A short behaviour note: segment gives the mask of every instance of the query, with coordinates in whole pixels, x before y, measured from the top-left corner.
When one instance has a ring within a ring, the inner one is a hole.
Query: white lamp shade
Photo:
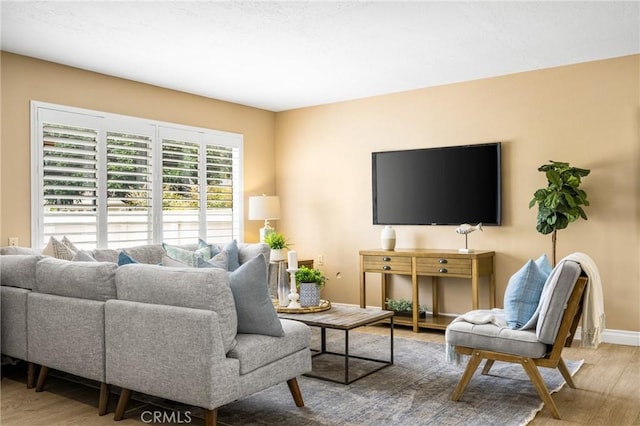
[[[280,201],[278,196],[268,196],[254,196],[249,198],[249,220],[278,220],[280,217]]]

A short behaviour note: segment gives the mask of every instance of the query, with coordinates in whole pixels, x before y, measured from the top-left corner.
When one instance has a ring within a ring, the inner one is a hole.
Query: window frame
[[[162,171],[162,135],[171,134],[191,136],[198,140],[188,139],[184,141],[197,143],[205,153],[208,145],[232,148],[233,157],[233,186],[232,197],[233,203],[230,233],[238,242],[243,242],[244,230],[243,171],[244,155],[242,134],[105,112],[32,100],[30,104],[31,138],[31,246],[39,248],[45,246],[44,213],[44,201],[43,126],[47,118],[60,114],[71,114],[75,117],[72,123],[62,123],[71,126],[82,124],[97,130],[97,152],[98,204],[96,210],[96,248],[108,248],[108,243],[106,189],[107,182],[106,161],[107,155],[106,138],[107,132],[140,132],[151,137],[152,172],[151,197],[151,215],[152,243],[159,243],[163,242]],[[205,201],[199,212],[200,222],[199,237],[207,240],[206,205],[207,194],[206,177],[207,173],[205,168],[200,191],[200,199]]]

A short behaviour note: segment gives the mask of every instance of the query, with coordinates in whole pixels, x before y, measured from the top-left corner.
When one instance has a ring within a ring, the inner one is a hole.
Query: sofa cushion
[[[34,291],[41,293],[101,301],[105,301],[116,297],[115,273],[118,265],[108,262],[73,262],[52,258],[45,258],[36,263],[36,280]]]
[[[237,319],[234,299],[230,289],[228,273],[224,270],[216,268],[197,269],[193,268],[176,268],[154,265],[138,264],[119,267],[116,273],[116,282],[118,299],[146,303],[176,306],[215,311],[218,315],[225,349],[226,353],[235,346],[235,338],[237,331]]]
[[[261,254],[263,255],[267,264],[269,263],[270,255],[270,247],[264,243],[260,243],[246,244],[241,243],[237,244],[238,248],[238,256],[239,264],[243,264]]]
[[[454,346],[461,346],[535,358],[543,357],[546,353],[547,349],[547,345],[539,341],[534,330],[514,330],[507,327],[502,327],[492,323],[475,324],[470,322],[462,321],[457,321],[450,324],[446,327],[445,338],[447,343]],[[499,315],[493,310],[491,314]]]
[[[0,255],[37,255],[42,254],[42,249],[36,249],[28,247],[16,246],[4,246],[0,248]]]
[[[504,296],[504,309],[505,319],[509,327],[513,329],[522,328],[531,318],[535,312],[547,277],[539,268],[534,261],[530,259],[527,263],[510,278]]]
[[[536,333],[540,341],[549,344],[553,344],[558,332],[559,327],[567,304],[576,282],[582,270],[579,264],[573,261],[563,261],[558,264],[549,277],[540,299],[540,303],[539,316],[536,327]]]
[[[0,284],[3,286],[17,287],[27,289],[32,289],[35,287],[36,275],[36,264],[45,256],[37,255],[13,255],[9,256],[0,256]]]
[[[310,346],[310,328],[301,322],[281,319],[281,326],[285,334],[281,337],[276,337],[252,334],[237,334],[237,346],[227,354],[228,356],[239,360],[240,368],[240,374],[246,374],[258,368],[283,358]]]
[[[119,251],[112,249],[94,249],[90,251],[91,256],[96,260],[103,262],[108,262],[117,263],[118,259]]]
[[[269,295],[267,277],[266,262],[262,254],[245,263],[229,275],[229,283],[235,302],[238,319],[238,333],[260,334],[272,336],[282,336],[284,332],[281,324]]]

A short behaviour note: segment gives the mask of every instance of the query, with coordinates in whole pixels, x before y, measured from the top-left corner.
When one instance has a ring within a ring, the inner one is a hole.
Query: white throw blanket
[[[597,348],[602,340],[602,332],[605,328],[605,317],[602,284],[598,269],[593,259],[584,253],[576,252],[565,257],[562,261],[569,260],[579,263],[589,279],[585,291],[583,301],[583,305],[581,329],[581,347],[592,348]]]

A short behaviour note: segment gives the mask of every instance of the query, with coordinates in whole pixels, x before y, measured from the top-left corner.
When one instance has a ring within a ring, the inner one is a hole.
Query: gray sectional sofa
[[[297,406],[303,406],[303,401],[296,377],[311,370],[310,329],[302,323],[278,319],[269,297],[269,247],[263,244],[239,244],[233,272],[218,268],[160,267],[165,252],[160,244],[126,249],[126,253],[141,263],[117,267],[118,250],[95,250],[89,253],[98,261],[76,262],[44,256],[35,250],[5,247],[0,250],[1,308],[1,347],[2,354],[41,366],[36,391],[42,391],[50,368],[100,382],[101,388],[98,410],[100,415],[106,413],[111,385],[122,388],[115,415],[116,421],[124,417],[129,396],[134,391],[204,408],[206,425],[216,424],[217,407],[286,381]],[[28,386],[33,382],[33,367],[29,369]],[[190,251],[195,246],[183,246]]]

